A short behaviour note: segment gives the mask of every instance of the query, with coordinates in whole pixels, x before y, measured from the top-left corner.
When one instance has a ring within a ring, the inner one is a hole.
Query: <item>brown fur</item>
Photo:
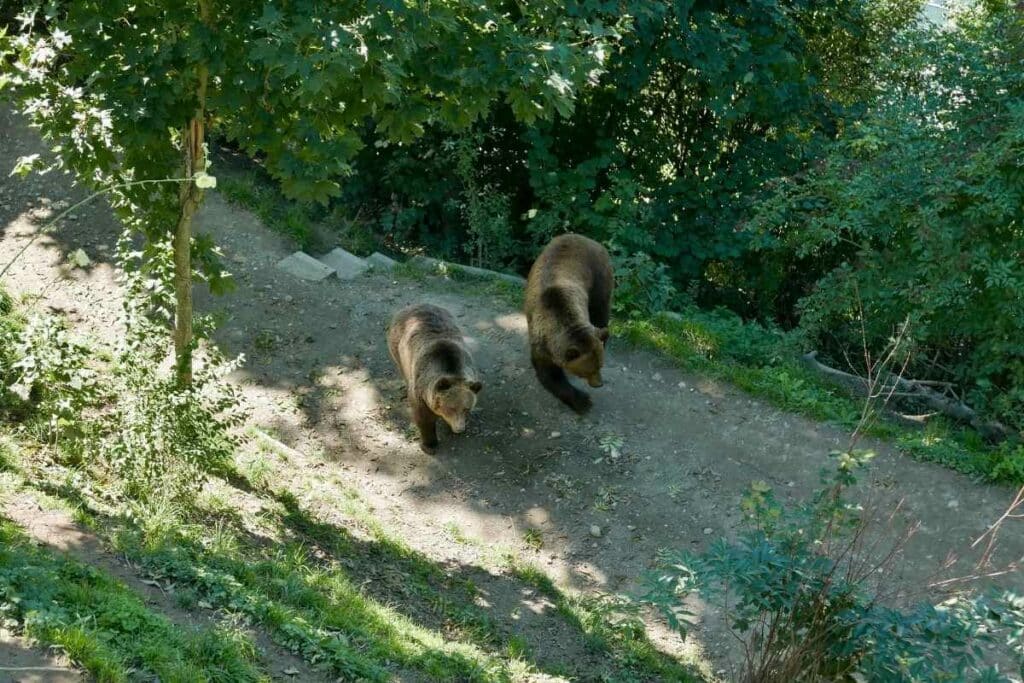
[[[544,249],[531,268],[526,286],[525,309],[528,324],[532,363],[539,380],[546,389],[577,412],[582,413],[591,407],[591,399],[586,393],[571,385],[566,376],[566,371],[585,380],[593,387],[600,387],[603,383],[601,376],[614,282],[611,264],[607,250],[597,242],[579,235],[566,234],[555,238]]]
[[[472,357],[464,343],[462,333],[453,316],[445,309],[429,304],[415,304],[401,310],[393,318],[387,334],[389,350],[407,385],[408,397],[413,419],[419,431],[421,447],[426,453],[433,453],[437,446],[436,421],[439,416],[448,423],[454,433],[460,433],[465,430],[469,412],[475,407],[477,394],[482,388]]]

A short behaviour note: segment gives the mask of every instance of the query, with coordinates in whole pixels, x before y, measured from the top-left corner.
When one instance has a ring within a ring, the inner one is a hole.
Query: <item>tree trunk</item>
[[[192,179],[196,171],[204,168],[203,151],[204,130],[202,118],[204,114],[201,108],[182,133],[181,141],[183,161],[182,168],[184,180],[179,191],[179,216],[173,241],[174,265],[174,283],[176,303],[175,312],[175,357],[176,376],[179,386],[189,386],[192,381],[193,321],[191,249],[193,217],[202,200],[202,193]]]
[[[205,111],[208,76],[208,67],[204,64],[199,65],[196,110],[191,120],[182,130],[181,143],[183,180],[179,193],[179,216],[173,240],[175,305],[175,372],[178,385],[182,387],[190,386],[192,382],[192,353],[194,348],[192,287],[193,273],[191,262],[192,228],[193,218],[202,201],[203,193],[193,179],[195,172],[206,170],[205,147]],[[210,25],[211,16],[209,0],[199,0],[200,17],[204,24]]]

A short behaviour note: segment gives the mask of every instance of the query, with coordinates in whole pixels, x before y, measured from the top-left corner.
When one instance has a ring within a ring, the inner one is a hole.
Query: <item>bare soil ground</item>
[[[84,678],[63,656],[41,651],[32,647],[22,639],[4,629],[0,629],[0,683],[79,683]]]
[[[679,371],[667,358],[611,340],[603,389],[591,391],[595,406],[586,418],[578,418],[540,388],[530,371],[523,315],[499,298],[473,293],[472,288],[429,277],[419,282],[375,273],[353,281],[301,282],[274,269],[274,263],[292,250],[285,239],[266,230],[253,215],[209,193],[198,224],[222,246],[239,287],[224,298],[199,294],[199,307],[219,317],[218,342],[226,353],[244,353],[249,361],[236,377],[253,409],[252,421],[313,461],[314,477],[341,477],[373,503],[382,521],[415,548],[440,562],[479,563],[489,548],[508,547],[534,559],[561,586],[583,591],[631,592],[662,548],[705,548],[715,537],[733,535],[739,522],[738,503],[752,480],[765,480],[784,498],[803,501],[814,492],[830,451],[847,445],[849,433],[779,411],[730,386]],[[903,514],[922,523],[886,579],[897,599],[918,595],[934,576],[969,572],[978,556],[968,546],[1001,513],[1011,496],[1006,489],[978,483],[940,466],[912,461],[884,443],[865,442],[879,454],[862,487],[865,499],[884,512],[902,501]],[[470,340],[486,384],[467,433],[456,437],[444,430],[436,457],[419,451],[406,409],[402,383],[388,356],[384,334],[392,312],[419,300],[445,306],[455,314]],[[6,286],[16,292],[41,296],[41,302],[97,336],[115,336],[120,299],[110,259],[118,228],[105,206],[97,204],[78,212],[57,234],[40,239],[8,272]],[[0,176],[0,264],[6,263],[59,204],[83,195],[60,173],[20,181]],[[0,113],[0,169],[12,168],[16,157],[41,150],[39,138],[10,113]],[[720,664],[729,638],[715,614],[703,614],[693,639]],[[1024,535],[1012,528],[1003,534],[994,563],[1003,564],[1024,557]],[[81,247],[94,262],[87,268],[67,268],[65,255]],[[667,649],[681,647],[668,633],[654,632]],[[601,447],[602,436],[622,441],[616,453]],[[1021,584],[1019,575],[995,579],[1004,585]],[[524,541],[528,530],[543,546]],[[943,570],[950,552],[958,557]]]

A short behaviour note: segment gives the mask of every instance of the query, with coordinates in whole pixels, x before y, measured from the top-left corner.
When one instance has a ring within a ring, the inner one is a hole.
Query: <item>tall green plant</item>
[[[692,615],[687,600],[697,595],[723,615],[742,648],[738,680],[761,683],[809,681],[1014,681],[994,663],[1005,658],[1024,671],[1024,597],[1011,591],[975,598],[964,596],[898,609],[885,605],[895,592],[890,567],[909,535],[898,536],[890,553],[869,538],[878,519],[850,499],[849,490],[856,482],[855,472],[869,460],[870,452],[837,453],[837,470],[823,474],[823,485],[812,502],[791,510],[779,505],[766,482],[755,482],[741,504],[745,524],[736,540],[719,539],[706,552],[672,551],[663,554],[661,567],[648,578],[646,600],[661,610],[672,626],[685,633]],[[991,650],[1004,650],[993,658]]]

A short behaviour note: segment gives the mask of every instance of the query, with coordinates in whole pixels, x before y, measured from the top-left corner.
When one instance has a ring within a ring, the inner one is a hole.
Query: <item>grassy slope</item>
[[[153,580],[172,587],[180,608],[216,610],[262,627],[277,643],[343,679],[386,681],[406,671],[437,681],[520,681],[537,674],[576,676],[576,662],[539,662],[522,636],[497,623],[477,602],[479,594],[471,579],[460,577],[386,532],[357,494],[337,478],[309,480],[309,467],[255,441],[237,454],[237,465],[212,477],[204,496],[190,505],[134,505],[103,494],[103,482],[89,480],[87,471],[61,465],[60,451],[0,416],[0,497],[17,489],[47,504],[73,508],[83,523]],[[60,648],[100,680],[124,681],[135,668],[168,680],[259,680],[252,643],[235,633],[216,630],[182,635],[128,588],[94,568],[37,549],[14,524],[0,516],[0,612],[31,638]],[[564,625],[586,643],[608,680],[699,680],[691,668],[656,650],[636,622],[624,622],[598,600],[563,593],[542,573],[511,554],[502,558],[505,580],[539,589],[555,603]],[[6,304],[0,312],[0,326],[17,327],[16,313]],[[367,592],[367,582],[386,588]]]
[[[39,548],[12,522],[0,516],[0,617],[19,626],[25,636],[44,645],[58,647],[99,681],[126,681],[139,669],[166,681],[250,681],[267,680],[256,664],[256,648],[240,633],[218,628],[184,632],[164,616],[149,609],[140,596],[111,576],[93,567]]]
[[[171,587],[182,609],[213,609],[260,626],[280,645],[345,680],[389,681],[400,672],[416,672],[437,681],[520,681],[536,674],[592,677],[595,671],[576,672],[574,662],[539,663],[520,634],[506,632],[477,601],[479,592],[472,580],[439,565],[386,532],[357,494],[339,481],[298,482],[293,473],[303,469],[273,454],[246,452],[228,481],[215,479],[210,491],[191,508],[152,506],[119,515],[116,507],[90,498],[71,485],[72,471],[33,459],[34,443],[20,448],[9,433],[4,439],[5,487],[30,493],[44,505],[72,506],[83,524],[136,565],[145,577]],[[169,639],[166,618],[145,611],[131,591],[92,568],[37,551],[12,524],[0,523],[0,541],[8,545],[0,555],[0,605],[30,637],[64,648],[72,659],[103,680],[124,680],[120,673],[133,666],[161,675],[164,680],[256,680],[259,676],[246,657],[251,647],[225,631]],[[691,666],[678,663],[654,648],[635,621],[622,621],[617,611],[605,608],[601,599],[565,594],[541,571],[510,554],[501,558],[507,578],[536,588],[552,600],[567,627],[575,630],[602,663],[603,675],[614,681],[699,681]],[[74,618],[39,617],[34,610],[55,600]],[[218,651],[227,679],[199,655]],[[260,503],[256,512],[243,512],[237,502],[245,496]],[[256,470],[265,482],[289,482],[272,488],[248,478]],[[344,523],[324,518],[319,509],[342,515]],[[188,663],[197,673],[188,676],[178,671]],[[43,577],[40,592],[27,591]],[[367,581],[373,581],[377,595],[366,591]],[[29,593],[35,600],[10,602]]]

